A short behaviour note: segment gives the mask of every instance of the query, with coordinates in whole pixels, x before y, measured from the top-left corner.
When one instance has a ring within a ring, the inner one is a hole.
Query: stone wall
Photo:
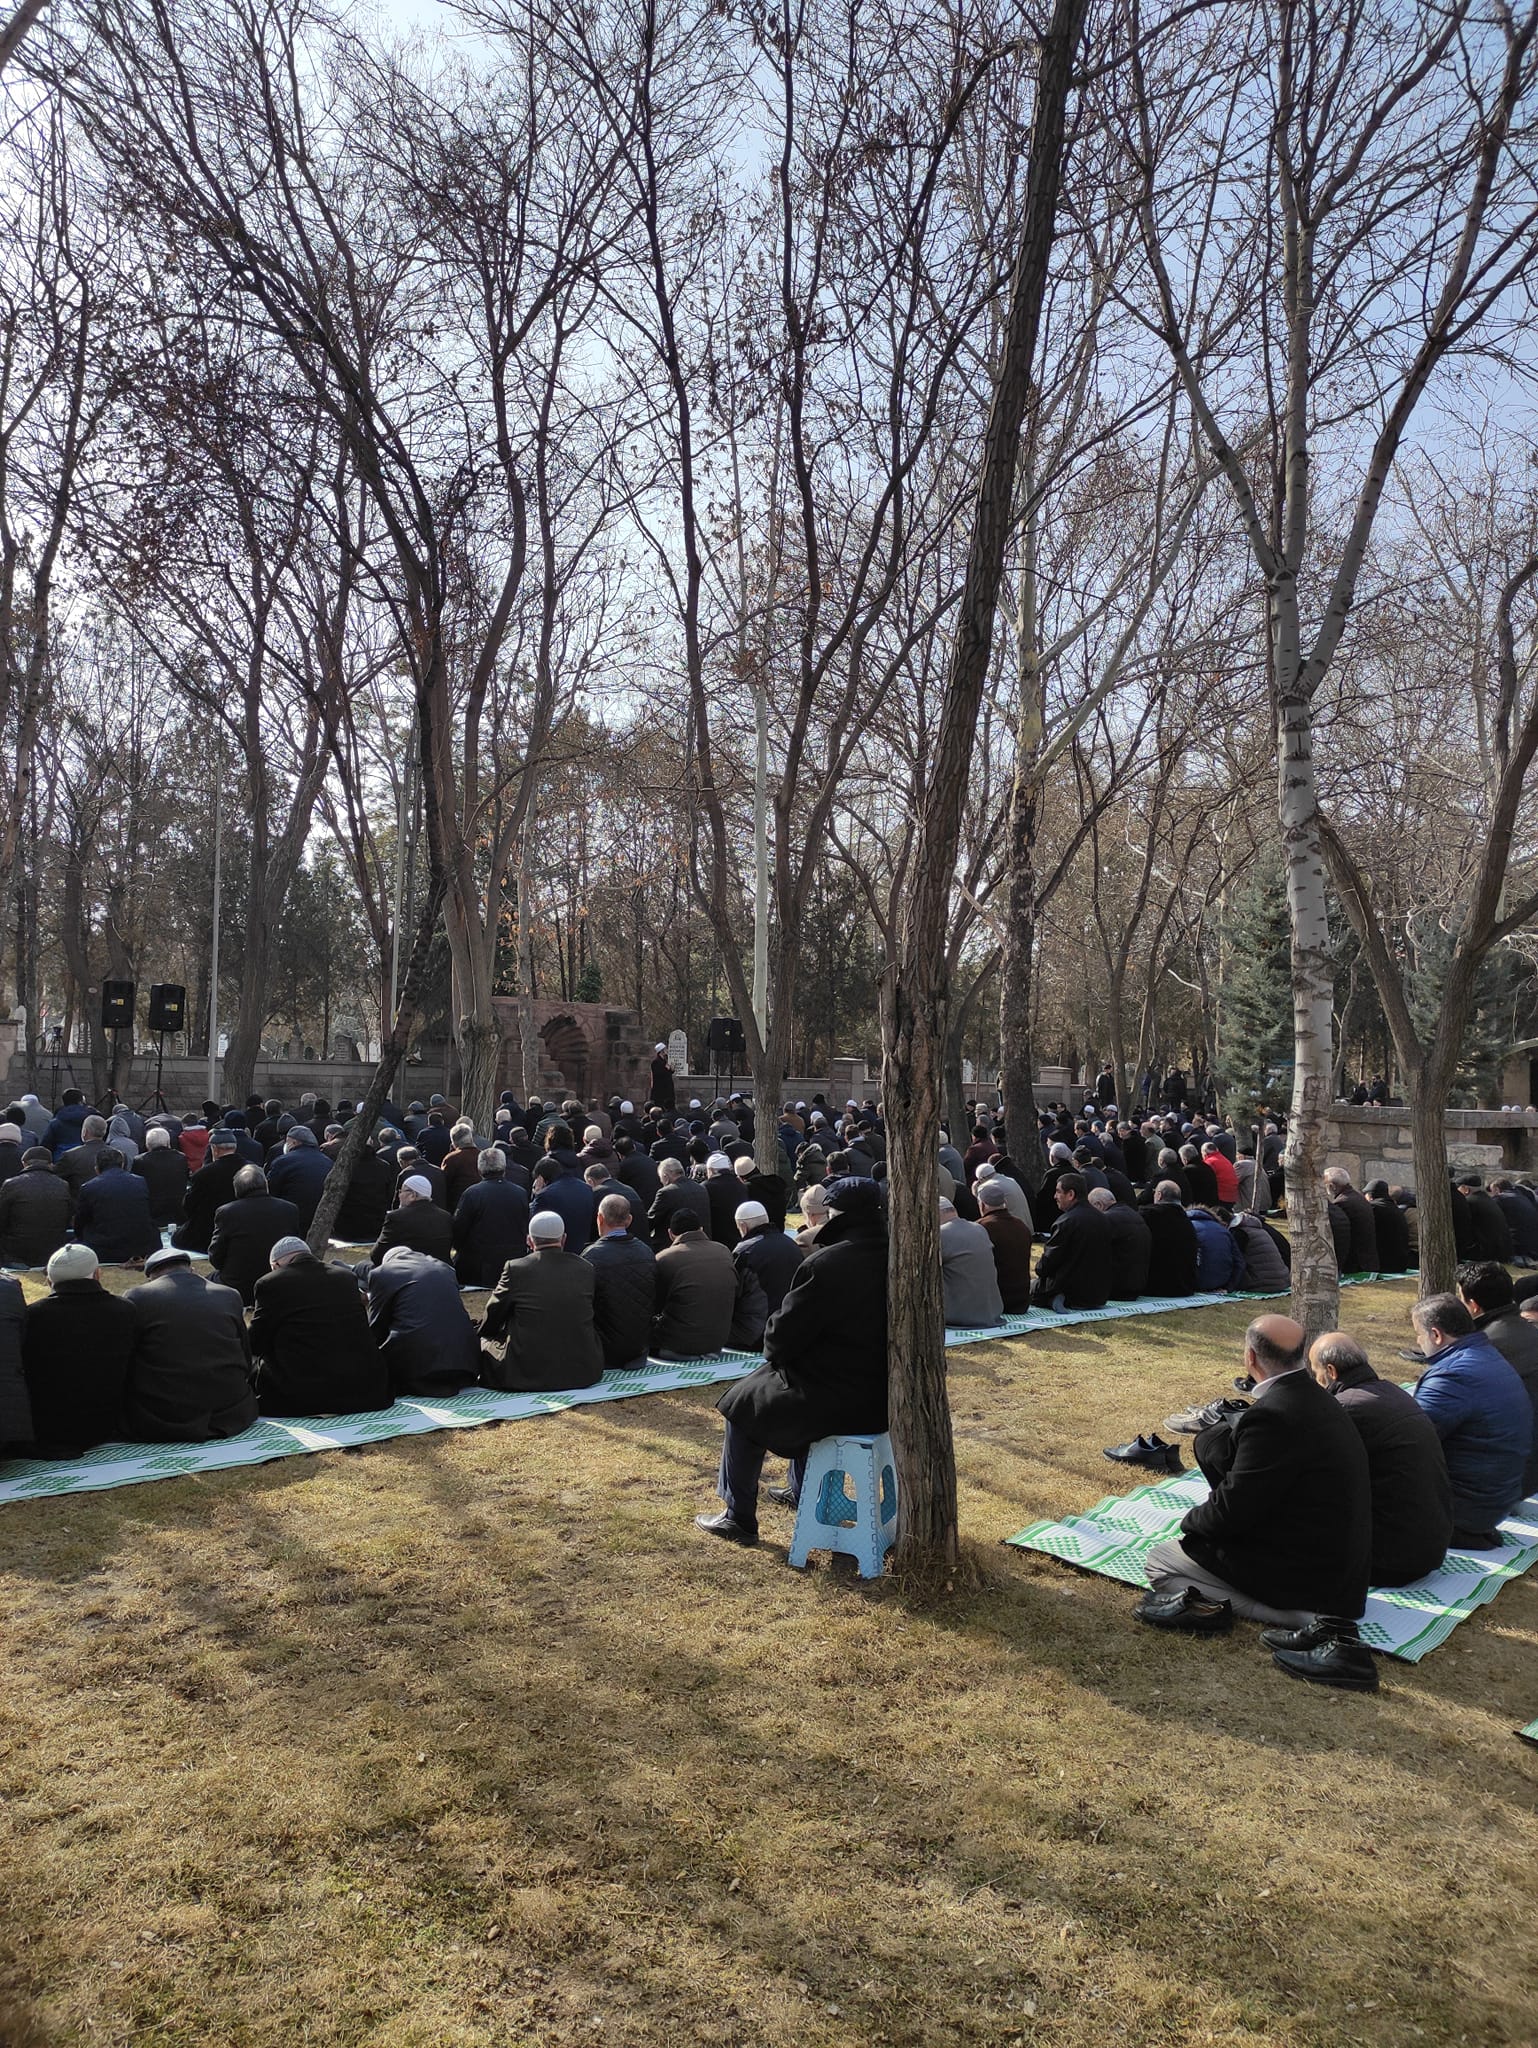
[[[1327,1164],[1345,1166],[1358,1186],[1373,1178],[1415,1187],[1409,1111],[1405,1109],[1343,1106],[1333,1107],[1326,1125]],[[1448,1165],[1472,1168],[1486,1177],[1504,1171],[1523,1173],[1538,1171],[1538,1111],[1458,1110],[1444,1113]]]

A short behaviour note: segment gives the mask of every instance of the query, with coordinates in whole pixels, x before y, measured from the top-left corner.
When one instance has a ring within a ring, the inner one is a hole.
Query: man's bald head
[[[1306,1335],[1302,1326],[1291,1317],[1267,1313],[1251,1322],[1246,1333],[1247,1363],[1253,1377],[1263,1380],[1303,1366]]]
[[[1317,1337],[1309,1348],[1308,1359],[1311,1374],[1320,1385],[1328,1388],[1334,1384],[1343,1370],[1370,1370],[1370,1362],[1364,1349],[1357,1341],[1342,1331],[1328,1331]]]

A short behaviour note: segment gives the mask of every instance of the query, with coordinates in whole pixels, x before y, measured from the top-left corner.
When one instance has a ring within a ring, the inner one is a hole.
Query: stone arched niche
[[[566,1089],[576,1098],[587,1101],[592,1064],[592,1051],[587,1035],[578,1020],[569,1013],[553,1017],[540,1028],[539,1035],[545,1046],[551,1063],[560,1070]]]

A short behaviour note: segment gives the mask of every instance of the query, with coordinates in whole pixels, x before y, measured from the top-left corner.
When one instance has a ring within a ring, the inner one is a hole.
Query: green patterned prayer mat
[[[1438,1570],[1410,1586],[1370,1591],[1360,1634],[1369,1647],[1415,1663],[1446,1640],[1458,1623],[1538,1562],[1538,1499],[1525,1500],[1499,1527],[1506,1541],[1498,1552],[1449,1553]],[[1148,1585],[1143,1562],[1154,1543],[1177,1537],[1185,1511],[1208,1497],[1208,1484],[1198,1471],[1180,1477],[1101,1500],[1083,1515],[1058,1522],[1038,1521],[1005,1540],[1016,1547],[1036,1550],[1083,1569],[1139,1587]]]
[[[1519,1737],[1535,1746],[1538,1746],[1538,1720],[1535,1720],[1522,1728],[1515,1731]]]
[[[646,1371],[610,1372],[593,1388],[549,1393],[502,1393],[479,1388],[441,1399],[409,1398],[398,1400],[388,1410],[341,1417],[263,1419],[235,1438],[204,1444],[103,1444],[78,1459],[66,1461],[17,1460],[0,1462],[0,1503],[106,1489],[158,1479],[264,1463],[320,1451],[358,1448],[393,1438],[559,1413],[579,1406],[730,1381],[746,1375],[763,1361],[755,1354],[724,1352],[708,1358],[671,1363],[649,1362]]]

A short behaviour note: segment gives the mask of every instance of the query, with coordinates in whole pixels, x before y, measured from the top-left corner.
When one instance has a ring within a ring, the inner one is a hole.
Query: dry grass
[[[1388,1664],[1376,1699],[1321,1694],[1282,1678],[1246,1631],[1212,1645],[1162,1639],[1132,1624],[1128,1590],[996,1545],[1028,1518],[1079,1507],[1121,1483],[1099,1448],[1227,1384],[1246,1310],[1238,1306],[969,1348],[951,1355],[969,1567],[952,1599],[927,1608],[824,1567],[802,1577],[783,1564],[790,1517],[767,1511],[765,1547],[743,1554],[694,1535],[688,1518],[710,1504],[720,1429],[708,1395],[670,1396],[243,1471],[0,1509],[0,1592],[7,1618],[0,1676],[0,2036],[10,2048],[67,2042],[481,2048],[585,2042],[672,2044],[1246,2044],[1533,2043],[1538,1757],[1509,1733],[1538,1710],[1538,1585],[1513,1585],[1421,1667]],[[1349,1318],[1383,1356],[1406,1338],[1407,1285],[1353,1291]]]

